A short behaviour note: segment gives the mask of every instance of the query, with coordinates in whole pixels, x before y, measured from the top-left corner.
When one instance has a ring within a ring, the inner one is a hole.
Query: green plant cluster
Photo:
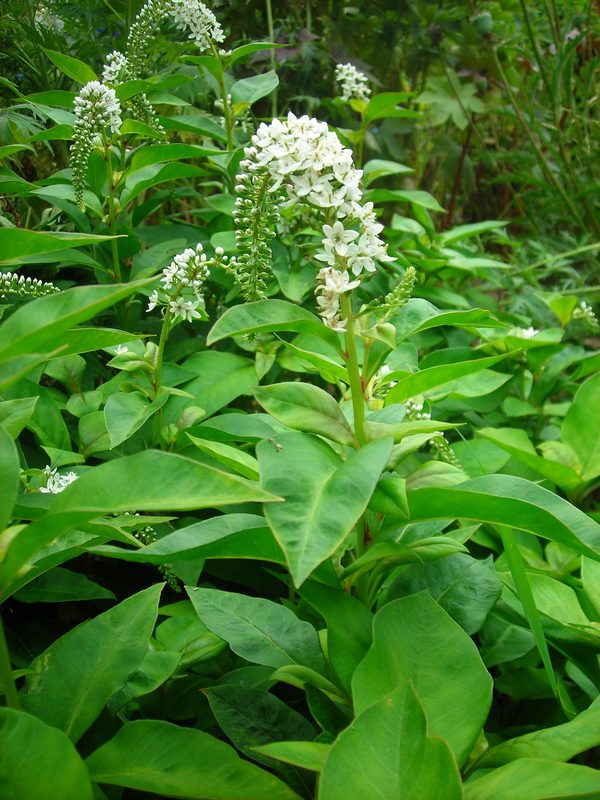
[[[600,365],[598,316],[597,120],[598,26],[590,3],[427,3],[235,2],[208,7],[198,0],[107,5],[25,1],[0,22],[4,69],[0,122],[0,796],[22,800],[132,800],[144,796],[206,800],[538,800],[600,797]]]

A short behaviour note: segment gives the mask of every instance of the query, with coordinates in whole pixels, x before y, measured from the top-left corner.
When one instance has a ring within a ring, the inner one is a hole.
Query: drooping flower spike
[[[336,65],[335,72],[335,78],[340,88],[342,100],[347,101],[355,99],[367,102],[371,93],[368,83],[368,79],[365,74],[358,70],[355,66],[350,63]]]

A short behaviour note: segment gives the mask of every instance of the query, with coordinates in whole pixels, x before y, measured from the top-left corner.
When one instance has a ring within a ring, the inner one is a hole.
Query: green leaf
[[[287,45],[278,44],[269,42],[254,42],[235,48],[227,57],[228,66],[231,66],[239,60],[258,51],[267,50],[272,50],[277,48],[286,47]]]
[[[386,597],[388,601],[424,590],[428,591],[444,610],[470,635],[479,631],[483,625],[488,614],[499,598],[502,588],[502,583],[488,562],[475,559],[465,553],[456,553],[440,560],[411,565],[398,571]],[[440,538],[458,547],[458,543],[446,536]],[[418,540],[410,544],[418,549],[424,540]]]
[[[575,489],[581,485],[582,479],[578,473],[566,465],[538,455],[526,432],[516,428],[482,428],[477,430],[477,435],[482,436],[507,452],[518,460],[555,484],[569,492]]]
[[[476,741],[485,722],[492,698],[492,681],[481,660],[475,645],[465,632],[440,607],[426,591],[387,604],[375,615],[372,646],[356,671],[352,683],[355,710],[358,714],[384,698],[399,687],[411,682],[425,711],[429,733],[443,738],[451,746],[460,767],[464,764]]]
[[[386,404],[399,403],[435,388],[442,387],[462,377],[476,373],[493,365],[506,358],[508,354],[500,355],[447,364],[442,364],[424,369],[404,377],[406,373],[392,372],[386,375],[386,382],[397,380],[396,385],[391,389],[386,397]]]
[[[110,445],[112,449],[125,441],[144,425],[165,403],[169,395],[165,392],[161,393],[152,403],[142,392],[119,392],[109,396],[106,402],[104,410],[106,425],[110,438]]]
[[[214,686],[204,690],[217,723],[233,744],[247,756],[256,759],[256,755],[251,752],[253,747],[278,741],[314,739],[317,733],[308,720],[277,697],[269,692],[252,687],[227,685]],[[268,764],[273,763],[267,759],[258,759]]]
[[[34,411],[38,397],[30,397],[0,401],[0,424],[11,437],[16,439],[24,428],[26,427]]]
[[[393,161],[378,159],[371,159],[364,165],[363,172],[363,184],[365,188],[370,185],[373,181],[377,180],[382,177],[386,177],[392,175],[400,175],[413,173],[414,169]]]
[[[274,491],[285,500],[274,513],[272,508],[265,509],[265,515],[274,534],[285,554],[295,585],[300,586],[313,570],[341,546],[366,508],[391,451],[392,442],[389,438],[375,441],[352,453],[344,463],[322,440],[310,435],[292,432],[261,442],[256,449],[261,472],[263,487],[270,493]]]
[[[324,765],[331,746],[321,742],[295,741],[282,741],[256,747],[253,749],[258,753],[283,762],[309,770],[320,772]]]
[[[275,667],[290,665],[306,666],[320,673],[324,673],[325,667],[316,631],[308,622],[301,621],[290,609],[265,599],[212,589],[195,589],[187,586],[188,594],[199,617],[208,628],[226,641],[234,652],[252,663]]]
[[[282,300],[268,299],[231,307],[217,321],[209,333],[207,339],[207,345],[211,345],[225,338],[251,333],[282,331],[306,332],[312,333],[331,342],[337,351],[342,352],[338,336],[324,325],[317,317],[304,309],[292,303]]]
[[[101,311],[114,305],[149,282],[145,280],[128,284],[124,284],[75,287],[56,294],[39,298],[17,309],[0,327],[0,362],[23,354],[49,352],[63,344],[63,336],[68,329],[92,317]]]
[[[181,143],[169,143],[167,144],[146,145],[135,152],[131,160],[131,171],[138,170],[146,166],[186,159],[199,158],[217,154],[222,152],[213,148],[209,149],[197,145]]]
[[[158,612],[158,603],[162,585],[155,585],[129,598],[97,617],[76,627],[56,641],[33,662],[34,675],[27,675],[25,691],[21,698],[24,708],[65,733],[76,742],[95,720],[108,700],[126,681],[129,675],[140,663],[145,655]]]
[[[0,782],[3,800],[46,800],[53,797],[62,800],[92,800],[93,793],[89,774],[84,763],[69,739],[63,732],[24,712],[8,708],[0,708]]]
[[[60,71],[80,84],[86,84],[89,82],[98,80],[97,76],[93,70],[83,62],[76,58],[47,48],[42,48],[50,60],[58,67]]]
[[[439,239],[443,246],[469,238],[491,231],[495,231],[507,225],[508,221],[496,220],[487,220],[487,221],[457,226],[448,231],[439,234]]]
[[[600,372],[590,378],[581,385],[576,394],[574,400],[565,417],[562,428],[562,439],[576,453],[582,465],[582,477],[584,481],[592,480],[600,475],[600,415],[596,412],[600,405]]]
[[[263,797],[272,800],[298,800],[298,796],[280,780],[257,766],[240,759],[230,746],[199,730],[180,727],[167,722],[155,720],[140,720],[126,723],[113,738],[89,756],[86,763],[93,780],[99,783],[126,787],[166,797],[187,798],[198,800],[247,800],[251,797]]]
[[[414,94],[411,92],[384,92],[373,96],[369,102],[365,112],[365,122],[369,123],[378,119],[399,117],[402,118],[419,118],[420,113],[397,108],[399,103],[405,102]]]
[[[465,783],[464,790],[464,800],[515,800],[517,790],[518,796],[532,800],[574,800],[581,798],[592,800],[600,795],[600,772],[596,769],[578,765],[558,763],[552,760],[533,758],[523,758],[480,776],[476,774]]]
[[[83,574],[57,567],[37,578],[26,587],[17,592],[16,597],[20,602],[31,603],[41,602],[45,603],[75,601],[83,601],[93,599],[116,599],[112,592],[89,579]]]
[[[367,200],[376,204],[387,202],[399,203],[409,203],[414,206],[438,212],[442,212],[445,210],[432,195],[425,191],[419,190],[399,190],[378,189],[370,190],[366,195]]]
[[[304,583],[300,591],[301,597],[318,611],[327,623],[327,647],[328,657],[343,687],[350,693],[352,674],[366,653],[372,642],[372,622],[373,616],[364,604],[347,592],[329,587],[311,580]]]
[[[487,751],[476,763],[476,769],[485,769],[499,766],[523,758],[545,758],[555,761],[568,761],[577,755],[598,746],[600,742],[600,696],[584,711],[578,714],[576,718],[563,724],[540,730],[507,740]]]
[[[233,103],[246,103],[250,106],[260,99],[270,94],[279,84],[279,79],[275,71],[271,70],[268,72],[239,80],[232,85],[231,90],[231,98]]]
[[[297,430],[321,435],[343,444],[354,444],[356,440],[349,424],[335,399],[322,389],[314,385],[298,382],[284,382],[262,387],[255,390],[254,395],[259,404],[278,421]]]
[[[188,437],[195,446],[214,457],[215,459],[234,471],[251,480],[259,480],[259,473],[258,462],[253,456],[238,448],[222,443],[203,439],[187,434]]]
[[[408,492],[411,520],[440,519],[457,518],[502,525],[518,529],[564,545],[595,560],[600,561],[600,526],[588,516],[557,495],[525,479],[504,475],[490,475],[474,479],[450,488],[424,488]]]
[[[14,506],[18,495],[20,471],[19,456],[14,442],[3,425],[0,425],[0,533],[7,527],[11,520]]]
[[[39,549],[56,537],[95,517],[108,513],[139,508],[148,511],[162,511],[192,510],[248,502],[266,502],[277,499],[252,482],[174,454],[150,450],[100,465],[82,475],[54,499],[50,512],[21,531],[13,538],[0,568],[0,585],[3,593],[19,571]]]
[[[68,247],[77,247],[96,244],[114,238],[109,236],[62,232],[42,232],[19,228],[11,228],[5,227],[0,229],[0,264],[9,263],[25,257],[42,253],[48,253]]]
[[[406,681],[402,686],[386,695],[362,712],[350,726],[342,732],[331,747],[321,774],[318,800],[347,800],[349,793],[358,798],[373,800],[390,800],[395,797],[404,800],[440,800],[442,786],[444,800],[462,800],[461,782],[457,767],[447,743],[438,738],[428,736],[425,713],[410,682]]]

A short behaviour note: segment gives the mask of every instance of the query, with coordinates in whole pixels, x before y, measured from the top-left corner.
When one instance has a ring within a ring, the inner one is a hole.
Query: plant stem
[[[473,132],[473,124],[469,124],[467,132],[462,146],[461,153],[455,174],[450,201],[448,207],[448,211],[444,226],[446,229],[450,228],[453,222],[454,213],[458,194],[462,180],[463,168],[470,145]]]
[[[213,54],[219,61],[219,75],[218,79],[223,107],[223,113],[225,121],[228,149],[230,152],[234,149],[233,132],[234,122],[230,105],[225,79],[225,75],[223,61],[222,57],[220,56],[216,47],[213,42],[212,46]]]
[[[354,415],[354,430],[359,446],[363,446],[366,442],[364,423],[365,423],[365,409],[363,388],[358,361],[358,356],[355,335],[355,328],[356,322],[352,314],[350,296],[345,292],[341,297],[341,309],[342,317],[348,321],[345,333],[345,345],[347,357],[347,367],[351,392],[351,396]]]
[[[108,142],[105,150],[107,171],[108,189],[109,225],[111,236],[115,237],[117,235],[116,228],[116,211],[114,191],[115,189],[112,165],[111,146]],[[113,267],[113,274],[115,279],[118,283],[122,282],[119,253],[116,238],[112,238],[111,244]]]
[[[269,40],[270,42],[274,42],[274,28],[272,8],[271,0],[266,0],[266,9]],[[277,110],[278,102],[277,104],[278,92],[276,87],[271,94],[271,114],[273,118],[277,118]],[[271,70],[276,71],[276,62],[275,51],[274,49],[270,51]]]
[[[8,707],[18,710],[21,708],[16,687],[12,673],[11,661],[5,636],[2,621],[0,616],[0,683],[6,699],[6,703]]]
[[[155,368],[154,371],[154,378],[155,400],[161,388],[162,372],[162,367],[165,347],[170,333],[171,310],[168,306],[166,309],[160,336]]]

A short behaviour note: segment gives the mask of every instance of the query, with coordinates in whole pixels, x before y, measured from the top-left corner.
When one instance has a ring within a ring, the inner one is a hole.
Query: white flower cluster
[[[71,471],[61,476],[57,471],[57,469],[52,469],[49,465],[44,468],[44,475],[46,479],[46,486],[40,488],[40,493],[46,493],[57,494],[61,493],[64,489],[78,478],[77,474]]]
[[[175,256],[170,265],[163,269],[160,287],[152,292],[150,296],[147,311],[151,311],[158,306],[162,306],[168,309],[173,318],[189,322],[202,316],[199,310],[203,302],[203,286],[210,273],[209,267],[215,265],[224,266],[228,260],[221,248],[216,248],[214,257],[209,259],[204,251],[202,244],[198,243],[196,248],[187,248],[181,253]]]
[[[408,399],[405,404],[406,412],[406,418],[412,421],[429,420],[431,419],[431,413],[425,412],[423,410],[423,403],[414,401],[413,399]]]
[[[194,40],[195,44],[203,52],[209,50],[213,42],[221,44],[224,40],[224,33],[213,12],[199,0],[170,0],[168,12],[179,30],[188,31],[188,38]]]
[[[596,333],[600,327],[598,319],[591,305],[584,301],[580,301],[579,305],[573,310],[572,319],[582,321],[590,333]]]
[[[367,102],[370,95],[371,91],[368,85],[368,78],[351,63],[345,64],[337,64],[335,71],[335,78],[341,89],[341,98],[345,101],[356,99]]]
[[[304,116],[298,118],[291,111],[285,121],[274,119],[269,125],[262,123],[251,141],[251,146],[245,149],[245,159],[240,165],[243,170],[256,174],[267,170],[273,182],[272,190],[285,186],[291,202],[304,202],[318,208],[334,219],[333,224],[323,226],[323,251],[315,256],[330,269],[322,273],[318,301],[321,315],[327,325],[336,329],[343,329],[343,322],[338,315],[341,294],[348,290],[349,281],[347,270],[358,276],[362,273],[375,271],[375,261],[393,261],[379,235],[383,227],[377,221],[372,203],[362,204],[362,193],[360,186],[362,171],[354,168],[351,151],[343,146],[335,133],[329,131],[326,123]],[[336,287],[346,287],[338,291]]]
[[[44,29],[51,30],[57,33],[62,33],[65,27],[64,22],[61,18],[57,16],[55,12],[47,6],[41,5],[36,9],[34,20],[35,27],[39,30]]]
[[[103,69],[102,78],[105,83],[116,85],[128,79],[130,71],[130,67],[127,57],[119,51],[115,50],[108,54]]]
[[[316,293],[318,310],[326,326],[338,331],[345,331],[346,320],[340,317],[341,308],[341,295],[359,286],[360,280],[351,281],[347,271],[339,271],[331,267],[325,267],[320,270],[317,276],[317,286]]]
[[[512,335],[524,339],[531,339],[535,337],[539,332],[539,330],[532,327],[526,328],[514,328],[509,331],[509,335]]]
[[[80,124],[96,134],[102,126],[109,126],[114,132],[118,132],[121,126],[121,108],[114,90],[99,81],[91,81],[83,87],[74,101],[74,111],[76,118],[76,125]]]

